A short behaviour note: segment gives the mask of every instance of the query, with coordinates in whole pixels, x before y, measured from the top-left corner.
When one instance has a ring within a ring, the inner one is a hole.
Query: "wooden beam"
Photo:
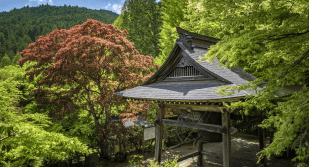
[[[159,107],[159,109],[157,111],[157,119],[158,121],[155,126],[156,128],[155,141],[156,139],[155,144],[155,158],[156,160],[160,165],[161,161],[162,145],[163,133],[163,129],[162,118],[164,118],[164,112],[165,110],[164,105],[160,104]]]
[[[175,103],[180,101],[181,102],[189,102],[194,103],[194,102],[198,103],[213,102],[237,102],[241,100],[242,98],[243,100],[245,96],[241,97],[226,98],[222,99],[216,99],[210,100],[212,99],[197,100],[181,99],[152,99],[138,98],[136,97],[133,99],[138,100],[144,100],[151,101],[156,102],[154,101],[160,102],[160,103],[165,101],[173,103],[175,102]],[[132,100],[133,98],[134,97],[130,98],[132,97],[126,97],[122,96],[122,97],[124,100],[128,99]],[[114,102],[117,103],[117,101]]]
[[[179,121],[175,120],[167,119],[162,119],[162,124],[165,125],[172,126],[183,127],[195,129],[202,130],[210,132],[212,132],[226,134],[226,127],[223,127],[219,125],[207,124],[198,123],[190,122]],[[233,134],[233,133],[237,132],[237,129],[233,127],[230,127],[229,130],[229,134]]]
[[[176,148],[185,144],[191,143],[192,142],[196,140],[194,139],[184,142],[178,144],[170,147],[168,148],[171,149]]]
[[[190,109],[196,111],[202,111],[217,112],[221,112],[221,110],[217,107],[221,107],[222,106],[214,105],[198,105],[182,104],[174,104],[170,103],[172,104],[166,104],[165,108],[174,108],[183,109],[185,110]]]
[[[222,134],[223,142],[223,166],[226,167],[231,167],[231,135],[228,133],[224,134]],[[226,127],[224,128],[229,129],[230,120],[229,115],[230,117],[230,113],[223,109],[222,118],[222,127]]]
[[[195,157],[195,156],[199,155],[199,152],[198,151],[194,151],[194,152],[187,154],[181,157],[178,157],[180,158],[176,161],[179,162],[185,160],[189,158]]]

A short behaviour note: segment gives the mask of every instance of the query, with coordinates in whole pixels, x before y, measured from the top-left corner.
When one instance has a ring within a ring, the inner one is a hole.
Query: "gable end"
[[[205,75],[200,71],[196,68],[188,61],[183,57],[181,57],[181,58],[177,65],[173,67],[173,68],[168,74],[163,81],[174,81],[193,80],[199,80],[216,79],[210,75]]]

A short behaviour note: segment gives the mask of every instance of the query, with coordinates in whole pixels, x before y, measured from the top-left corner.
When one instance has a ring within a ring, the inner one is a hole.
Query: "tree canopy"
[[[139,54],[130,41],[126,38],[127,30],[122,31],[110,24],[107,25],[95,20],[89,19],[84,23],[76,26],[68,30],[60,30],[56,29],[45,37],[41,36],[38,40],[28,46],[28,48],[21,52],[24,57],[17,62],[22,66],[26,61],[38,63],[27,68],[29,70],[26,74],[31,82],[35,76],[43,76],[35,85],[37,89],[33,89],[38,104],[53,104],[56,106],[51,116],[54,118],[59,119],[67,115],[73,115],[78,114],[78,109],[82,109],[88,111],[90,116],[94,119],[96,133],[101,144],[110,135],[106,132],[109,124],[109,118],[113,106],[123,106],[122,113],[126,112],[132,115],[136,114],[141,111],[148,111],[148,105],[137,106],[134,102],[123,100],[118,96],[114,95],[113,93],[136,86],[142,83],[153,74],[151,71],[158,66],[153,63],[152,57]],[[106,145],[101,146],[101,151],[107,151]],[[53,85],[58,89],[48,89]],[[108,154],[103,152],[102,155]]]
[[[141,54],[145,55],[149,55],[155,58],[159,55],[160,51],[159,42],[159,37],[160,29],[162,24],[161,15],[162,10],[161,6],[161,2],[158,3],[154,0],[126,0],[122,9],[122,14],[115,20],[114,25],[121,29],[126,29],[129,33],[127,37],[130,41],[134,42],[134,46]]]
[[[159,43],[161,50],[159,57],[156,57],[155,60],[156,63],[162,65],[166,59],[169,55],[173,48],[176,40],[178,38],[178,34],[175,27],[179,27],[181,22],[185,21],[184,14],[184,10],[188,4],[188,0],[165,0],[163,1],[162,2],[162,9],[163,7],[162,14],[162,27],[159,36]]]
[[[2,59],[0,63],[0,68],[4,68],[3,67],[11,65],[11,60],[6,53],[5,55]]]
[[[45,161],[66,161],[66,155],[70,156],[74,153],[89,154],[87,145],[76,137],[72,137],[55,131],[56,124],[51,121],[47,114],[43,113],[33,112],[36,105],[35,104],[23,105],[19,99],[23,99],[21,87],[26,90],[31,90],[34,86],[28,79],[24,77],[25,69],[30,65],[26,63],[23,68],[16,66],[7,66],[1,69],[0,70],[0,148],[0,166],[20,166],[26,164],[33,166],[42,166]]]
[[[17,51],[21,51],[27,47],[31,43],[37,39],[41,35],[45,36],[55,29],[68,29],[78,24],[82,24],[88,18],[94,19],[102,22],[108,24],[110,24],[114,22],[118,15],[118,14],[104,9],[96,10],[88,9],[84,7],[72,6],[52,6],[43,4],[36,7],[32,7],[26,6],[20,9],[14,9],[8,12],[0,12],[0,61],[6,52],[12,61],[12,59]]]
[[[210,51],[201,59],[211,62],[215,57],[228,68],[239,66],[257,77],[257,79],[245,85],[239,85],[231,87],[226,87],[219,90],[220,91],[235,89],[241,90],[249,88],[256,89],[259,84],[266,83],[266,86],[254,96],[250,95],[245,102],[238,102],[231,105],[232,109],[241,108],[246,114],[255,107],[259,110],[267,112],[268,116],[261,126],[266,128],[271,127],[275,127],[278,131],[275,133],[274,140],[267,148],[260,152],[261,156],[265,155],[269,157],[272,153],[279,154],[288,147],[296,148],[297,156],[294,160],[298,160],[302,162],[309,160],[308,147],[309,110],[308,105],[308,90],[306,86],[308,82],[308,57],[309,49],[307,45],[309,32],[308,20],[309,12],[308,10],[309,2],[300,0],[294,1],[253,0],[239,1],[234,0],[230,1],[223,0],[219,1],[201,0],[189,0],[189,6],[185,9],[187,21],[180,23],[181,28],[197,33],[221,39],[217,44],[210,47]],[[286,94],[281,98],[277,96],[284,90],[298,90],[294,88],[300,88],[301,90],[297,92]]]

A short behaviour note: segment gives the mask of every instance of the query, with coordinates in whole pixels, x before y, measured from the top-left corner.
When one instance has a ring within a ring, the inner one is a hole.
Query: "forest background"
[[[35,69],[33,64],[29,63],[23,66],[17,65],[17,60],[21,58],[19,54],[42,35],[46,36],[56,29],[68,29],[85,22],[87,17],[107,24],[111,23],[121,30],[126,29],[129,33],[125,36],[129,41],[134,42],[135,49],[142,55],[148,55],[154,58],[152,65],[162,65],[172,49],[177,36],[176,27],[178,26],[188,31],[216,38],[221,39],[216,45],[210,47],[209,52],[202,60],[211,62],[215,57],[228,68],[239,66],[258,78],[244,85],[238,85],[231,87],[224,87],[218,91],[253,89],[264,83],[265,87],[254,96],[250,95],[243,101],[233,103],[228,107],[232,109],[240,109],[247,115],[253,108],[265,112],[267,117],[260,126],[266,128],[275,128],[277,131],[270,146],[260,152],[261,157],[280,153],[290,147],[295,148],[297,156],[292,160],[297,160],[301,166],[309,165],[309,136],[308,132],[309,124],[308,96],[309,91],[306,85],[309,81],[308,74],[308,64],[309,2],[302,0],[291,1],[281,0],[248,0],[244,1],[226,0],[213,1],[205,0],[163,0],[159,3],[149,0],[128,1],[124,3],[121,15],[99,11],[93,11],[76,7],[56,7],[43,5],[39,7],[18,9],[0,14],[0,44],[1,70],[0,74],[1,106],[0,114],[1,120],[0,137],[10,136],[1,141],[2,155],[1,163],[40,165],[44,161],[63,160],[64,155],[72,156],[76,153],[88,154],[88,147],[96,147],[99,138],[95,131],[95,116],[91,117],[86,109],[75,110],[73,115],[65,114],[58,120],[49,115],[56,111],[54,106],[43,101],[39,103],[35,98],[36,95],[28,91],[36,89],[41,78],[37,76],[32,80],[24,76],[27,72],[25,68]],[[105,130],[107,124],[106,113],[115,114],[128,113],[124,115],[136,114],[140,111],[151,121],[155,114],[156,106],[140,102],[124,102],[120,105],[111,102],[100,117],[99,122]],[[301,87],[298,91],[287,93],[280,97],[276,96],[287,88],[291,89]],[[143,74],[143,78],[139,83],[148,75],[156,71],[156,67]],[[46,13],[44,18],[36,18],[42,13]],[[138,109],[142,104],[143,110]],[[57,148],[50,147],[57,144]],[[80,101],[76,106],[84,102]],[[40,62],[36,60],[31,63]],[[13,143],[19,141],[18,145]],[[130,111],[127,106],[131,106]]]

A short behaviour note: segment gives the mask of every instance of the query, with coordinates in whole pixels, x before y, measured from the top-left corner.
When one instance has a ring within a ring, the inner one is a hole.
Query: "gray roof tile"
[[[220,86],[225,85],[231,86],[236,85],[241,85],[246,83],[255,79],[256,78],[238,67],[231,70],[221,67],[220,69],[218,66],[218,60],[215,58],[212,64],[204,61],[199,62],[199,57],[204,57],[208,51],[205,47],[203,48],[196,47],[192,50],[188,50],[181,41],[176,43],[171,53],[164,64],[162,66],[150,79],[140,86],[127,90],[114,93],[127,98],[138,99],[147,99],[170,100],[202,101],[209,100],[224,99],[238,97],[243,97],[249,94],[255,93],[255,91],[251,91],[247,90],[236,93],[230,96],[222,96],[218,93],[214,93]],[[162,77],[168,71],[163,68],[172,68],[171,63],[176,61],[171,61],[177,58],[178,54],[175,54],[180,48],[185,55],[187,55],[187,59],[193,59],[189,61],[191,61],[195,67],[199,67],[203,70],[216,78],[216,79],[205,81],[199,81],[167,82],[162,81]]]

